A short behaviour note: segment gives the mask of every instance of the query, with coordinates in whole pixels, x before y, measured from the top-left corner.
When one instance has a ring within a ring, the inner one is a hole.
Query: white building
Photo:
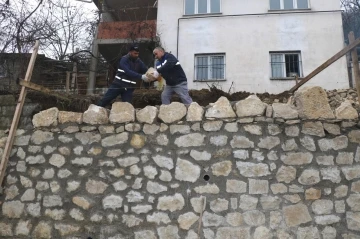
[[[239,91],[279,93],[289,89],[295,85],[294,74],[304,77],[344,47],[344,42],[340,4],[339,0],[158,0],[157,31],[163,47],[178,58],[188,77],[189,89],[199,89],[206,88],[213,83],[223,90],[233,92]],[[345,56],[304,85],[318,85],[326,89],[334,89],[349,88],[349,83],[346,66],[346,59]]]

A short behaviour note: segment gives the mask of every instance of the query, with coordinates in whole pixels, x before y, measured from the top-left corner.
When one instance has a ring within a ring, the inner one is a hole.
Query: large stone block
[[[88,109],[88,110],[84,112],[83,117],[83,122],[92,125],[107,124],[109,121],[108,112],[105,108],[101,107],[91,104]]]
[[[136,112],[136,117],[138,122],[142,123],[153,124],[156,118],[158,113],[158,109],[156,107],[152,106],[146,106],[146,107]]]
[[[292,106],[289,104],[277,103],[275,103],[272,105],[273,109],[273,117],[276,118],[290,119],[294,119],[298,118],[298,113],[296,109]]]
[[[209,105],[212,106],[208,109],[207,110],[205,116],[207,118],[232,118],[236,117],[236,115],[230,104],[229,100],[225,97],[221,97],[214,103]]]
[[[134,122],[135,120],[135,110],[133,106],[130,103],[126,102],[117,102],[113,103],[109,118],[109,119],[111,123],[121,123]]]
[[[187,121],[191,122],[202,121],[203,115],[204,115],[204,111],[203,107],[198,104],[199,103],[193,102],[189,106],[186,118]]]
[[[336,109],[335,110],[335,114],[337,119],[349,120],[353,120],[358,119],[358,113],[356,109],[352,107],[352,105],[350,101],[346,100],[343,102],[342,102],[340,106]]]
[[[165,123],[173,123],[179,121],[186,115],[187,111],[185,105],[178,102],[174,102],[169,105],[161,105],[160,108],[159,115],[158,117]]]
[[[236,113],[238,116],[239,117],[245,117],[262,116],[264,115],[267,105],[260,100],[256,95],[250,95],[249,97],[236,103],[235,108],[236,106]]]
[[[304,87],[299,89],[295,94],[295,100],[299,114],[300,118],[311,119],[334,119],[335,117],[329,105],[327,95],[325,91],[319,86],[313,87]]]
[[[73,123],[82,124],[83,118],[83,114],[81,113],[71,112],[63,111],[59,111],[58,118],[59,123],[61,124],[73,122]]]
[[[54,107],[40,112],[39,113],[34,115],[32,122],[35,128],[36,127],[41,127],[56,126],[58,123],[58,115],[59,111],[58,109]]]

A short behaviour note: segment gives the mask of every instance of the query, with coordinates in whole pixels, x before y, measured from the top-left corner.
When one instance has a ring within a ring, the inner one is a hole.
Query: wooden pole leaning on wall
[[[7,139],[2,158],[0,165],[0,189],[1,189],[3,181],[6,171],[6,169],[10,154],[13,144],[18,124],[22,111],[27,91],[25,86],[22,86],[13,119]],[[27,70],[26,75],[24,80],[26,81],[30,81],[38,52],[39,48],[39,41],[36,41],[30,61]]]
[[[347,53],[355,48],[359,45],[360,45],[360,38],[357,39],[342,50],[329,59],[304,78],[296,85],[292,88],[290,90],[292,93],[307,82],[325,69],[332,64],[338,60],[342,57]]]
[[[359,65],[358,56],[356,48],[351,52],[352,59],[353,71],[353,77],[355,82],[355,86],[357,90],[359,104],[360,102],[360,72]],[[353,32],[350,32],[348,36],[350,45],[351,44],[355,41],[355,37]]]

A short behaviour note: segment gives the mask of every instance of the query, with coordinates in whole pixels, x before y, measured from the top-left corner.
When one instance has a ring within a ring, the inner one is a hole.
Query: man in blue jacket
[[[141,79],[145,82],[149,82],[149,80],[145,74],[148,69],[145,65],[139,58],[139,47],[136,45],[131,45],[128,54],[122,57],[119,63],[116,75],[114,80],[106,93],[103,97],[98,104],[98,106],[105,107],[120,94],[123,102],[131,103],[136,84],[136,80]]]
[[[159,72],[163,76],[166,81],[166,85],[163,91],[161,96],[162,104],[170,104],[170,100],[173,93],[177,93],[184,104],[188,105],[192,103],[192,98],[189,96],[187,83],[187,79],[184,71],[176,57],[173,55],[164,51],[164,49],[160,47],[156,47],[153,52],[154,56],[158,60],[156,64],[156,71],[154,72],[154,76],[156,79],[159,75]]]

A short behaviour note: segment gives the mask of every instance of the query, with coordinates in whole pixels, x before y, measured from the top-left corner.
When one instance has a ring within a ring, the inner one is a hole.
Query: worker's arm
[[[147,72],[148,68],[139,58],[140,64],[140,73],[145,74]]]
[[[173,68],[178,62],[178,61],[173,55],[169,54],[167,54],[167,58],[165,59],[164,63],[160,64],[162,65],[157,66],[157,72],[162,73],[167,71]]]
[[[119,69],[123,70],[126,75],[133,79],[140,79],[142,78],[142,74],[140,74],[130,69],[130,65],[126,58],[124,57],[120,60]]]

